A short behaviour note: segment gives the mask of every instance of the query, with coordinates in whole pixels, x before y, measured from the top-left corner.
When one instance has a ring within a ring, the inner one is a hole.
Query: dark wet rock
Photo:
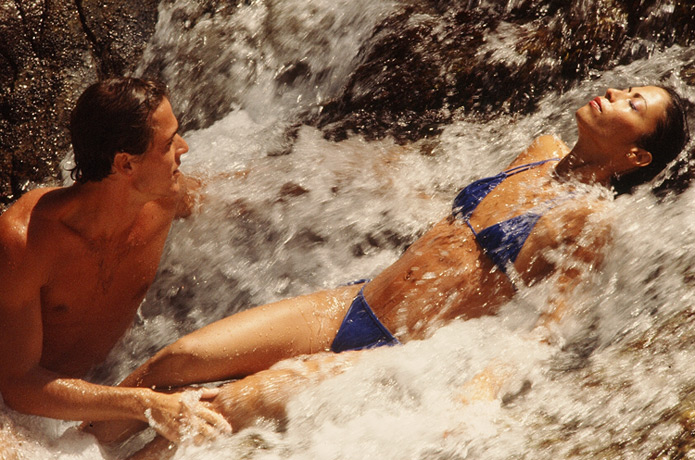
[[[695,41],[695,3],[688,0],[592,0],[572,3],[562,0],[474,1],[414,0],[382,20],[363,43],[355,65],[344,86],[332,90],[328,99],[303,106],[290,125],[310,124],[322,129],[327,137],[340,140],[353,131],[369,138],[392,136],[400,143],[435,136],[443,125],[460,116],[486,117],[504,111],[524,114],[535,110],[537,101],[549,92],[566,90],[595,73],[651,55],[657,49],[677,44],[690,47]],[[69,112],[83,89],[102,75],[135,73],[158,77],[168,83],[183,130],[207,127],[243,103],[257,76],[274,67],[278,93],[291,93],[294,87],[321,86],[329,80],[329,68],[314,68],[305,55],[278,39],[295,27],[268,1],[265,19],[254,28],[230,22],[230,18],[254,2],[215,0],[179,3],[163,0],[172,32],[152,44],[152,56],[140,63],[144,47],[154,32],[159,0],[127,2],[120,0],[0,0],[0,168],[0,206],[13,200],[34,183],[47,183],[58,176],[57,164],[69,150],[67,127]],[[294,138],[291,131],[279,140],[272,154],[289,154]],[[685,82],[695,81],[693,68],[680,70]],[[279,62],[266,63],[263,56],[279,56]],[[229,51],[231,42],[238,50],[236,55]]]
[[[650,55],[657,48],[679,43],[688,46],[694,39],[695,8],[684,0],[668,6],[657,0],[594,0],[570,3],[563,0],[475,1],[412,0],[382,20],[363,43],[352,73],[341,90],[332,90],[327,99],[302,106],[296,103],[298,115],[291,122],[317,126],[330,138],[338,140],[353,132],[372,138],[392,136],[401,143],[436,135],[442,126],[461,113],[485,117],[502,111],[525,113],[535,110],[538,99],[549,92],[568,89],[588,75]],[[169,84],[183,130],[206,128],[236,107],[244,107],[260,75],[274,68],[277,98],[298,88],[330,86],[330,69],[304,55],[322,49],[319,40],[281,11],[282,1],[266,2],[257,10],[260,20],[252,25],[233,19],[236,14],[248,14],[247,2],[230,3],[223,0],[177,3],[167,0],[162,3],[168,10],[167,28],[183,33],[163,36],[153,44],[151,55],[143,65],[143,73],[159,76]],[[307,35],[307,51],[298,51],[283,40],[296,29]]]
[[[205,0],[174,4],[173,0],[162,0],[162,6],[169,9],[168,27],[182,33],[174,34],[162,39],[153,41],[151,57],[142,64],[141,74],[156,77],[169,84],[172,104],[175,108],[182,131],[204,128],[228,114],[237,100],[237,93],[228,88],[234,62],[229,58],[227,48],[236,41],[249,41],[248,48],[256,50],[261,48],[260,41],[266,37],[244,36],[243,40],[238,37],[240,31],[230,30],[229,19],[245,1],[231,2],[224,0]]]
[[[694,62],[682,68],[680,72],[680,76],[688,85],[695,86],[695,62]]]
[[[283,201],[287,198],[295,197],[303,195],[310,192],[307,189],[296,183],[292,182],[287,182],[280,187],[279,196],[279,200]]]
[[[96,78],[89,52],[89,43],[80,35],[82,26],[79,17],[73,7],[57,1],[50,9],[44,2],[32,1],[18,2],[5,0],[0,4],[2,20],[0,32],[3,38],[0,44],[0,53],[3,57],[2,79],[3,83],[0,105],[3,117],[0,127],[0,147],[2,151],[3,165],[0,192],[4,202],[20,195],[32,182],[42,182],[56,174],[56,165],[59,153],[64,153],[67,148],[66,115],[74,99],[72,95],[82,89],[81,79],[87,80]]]
[[[35,184],[55,181],[58,177],[58,164],[70,148],[68,128],[70,111],[82,91],[101,76],[126,73],[133,70],[156,23],[158,2],[154,0],[142,0],[138,2],[125,2],[113,0],[80,0],[73,2],[58,0],[0,0],[0,84],[0,206],[14,200]]]
[[[387,133],[399,138],[420,138],[437,132],[438,124],[449,118],[451,106],[449,100],[458,85],[474,88],[476,82],[452,80],[453,76],[464,70],[460,67],[473,60],[476,52],[483,43],[485,30],[489,23],[484,13],[463,11],[455,21],[450,21],[438,32],[442,17],[435,14],[424,14],[414,8],[410,8],[386,20],[377,28],[368,46],[363,49],[364,61],[356,70],[342,97],[324,105],[316,124],[334,138],[343,138],[347,129],[369,135]],[[471,104],[476,90],[470,94]],[[417,14],[418,20],[411,20]]]
[[[369,137],[392,136],[402,142],[419,139],[437,133],[439,125],[449,122],[458,112],[483,116],[500,111],[527,113],[535,110],[538,98],[550,91],[567,89],[593,72],[600,71],[644,57],[656,49],[677,44],[687,46],[695,42],[695,5],[684,1],[669,6],[655,0],[597,0],[593,2],[567,2],[556,0],[528,0],[516,3],[516,8],[506,11],[503,2],[492,8],[482,8],[474,2],[418,2],[406,10],[385,20],[362,49],[363,59],[341,96],[325,103],[312,122],[323,130],[328,138],[341,139],[353,131]]]
[[[138,63],[149,39],[154,32],[155,26],[157,21],[159,0],[139,0],[136,7],[135,2],[125,2],[121,0],[83,0],[76,2],[84,24],[84,29],[97,55],[97,60],[100,64],[102,75],[122,75],[131,72]]]

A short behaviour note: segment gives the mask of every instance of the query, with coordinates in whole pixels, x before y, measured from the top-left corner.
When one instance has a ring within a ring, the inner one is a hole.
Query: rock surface
[[[519,0],[515,2],[412,0],[384,19],[362,45],[358,63],[340,92],[300,115],[295,122],[318,126],[328,138],[341,139],[353,131],[369,138],[392,136],[401,143],[438,134],[439,127],[461,113],[483,116],[501,111],[533,112],[537,99],[548,92],[566,89],[590,75],[649,55],[655,49],[673,45],[692,46],[695,42],[695,4],[688,0],[592,0],[580,3],[560,0]],[[103,75],[134,73],[157,22],[159,0],[124,1],[114,0],[0,0],[0,152],[0,207],[12,201],[36,183],[47,183],[58,177],[58,163],[69,150],[68,122],[70,109],[83,89]],[[247,0],[233,4],[225,0],[176,3],[171,21],[180,35],[153,46],[153,55],[139,72],[158,76],[171,85],[184,129],[204,128],[225,115],[236,100],[235,92],[226,90],[224,77],[232,65],[228,59],[207,60],[205,52],[229,46],[228,40],[240,41],[227,21]],[[285,62],[276,76],[279,88],[289,88],[297,81],[313,79],[320,83],[322,69],[315,69],[301,60]],[[273,40],[272,24],[247,37],[253,50]],[[684,81],[695,83],[695,72],[692,67],[680,70]],[[201,40],[203,44],[181,52],[176,43],[187,40],[194,45]],[[202,32],[194,37],[185,34],[200,22]]]
[[[568,2],[556,0],[529,0],[513,2],[516,6],[509,11],[502,1],[493,6],[471,8],[468,2],[429,1],[413,1],[412,6],[401,14],[385,19],[363,49],[364,61],[355,72],[341,97],[326,103],[314,121],[330,137],[341,140],[350,132],[358,132],[368,137],[390,135],[401,141],[415,140],[437,132],[437,125],[449,122],[456,110],[484,115],[501,110],[519,113],[532,112],[540,96],[551,90],[564,90],[591,74],[644,57],[657,48],[677,44],[688,46],[695,42],[695,4],[687,1],[663,2],[652,0],[598,0],[587,2]]]
[[[0,206],[11,202],[34,184],[50,182],[58,177],[58,164],[70,148],[68,129],[70,110],[83,90],[100,77],[115,74],[125,74],[134,69],[156,24],[158,0],[123,1],[113,0],[79,0],[72,2],[61,0],[0,0],[0,77]]]

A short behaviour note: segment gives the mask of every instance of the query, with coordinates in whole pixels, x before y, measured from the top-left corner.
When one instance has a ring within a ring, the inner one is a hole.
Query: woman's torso
[[[552,265],[526,253],[538,245],[532,240],[539,238],[547,239],[547,222],[562,213],[564,204],[570,195],[566,188],[553,179],[552,173],[558,161],[542,161],[564,156],[569,149],[561,141],[549,136],[544,136],[535,142],[511,164],[510,168],[541,161],[542,163],[503,178],[475,207],[468,219],[450,216],[437,224],[411,246],[400,258],[371,281],[365,288],[365,297],[380,320],[401,340],[423,338],[431,328],[459,317],[468,319],[495,313],[500,305],[509,299],[515,293],[514,277],[519,282],[529,284],[553,271]],[[511,268],[506,274],[503,266],[495,264],[474,234],[518,216],[526,216],[530,212],[542,215],[532,227]]]

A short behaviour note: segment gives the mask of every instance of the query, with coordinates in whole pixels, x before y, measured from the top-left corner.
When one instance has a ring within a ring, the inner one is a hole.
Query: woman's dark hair
[[[637,146],[649,152],[652,156],[652,160],[649,165],[642,167],[637,170],[613,179],[612,184],[616,194],[630,193],[637,186],[649,182],[659,175],[678,155],[689,141],[689,133],[684,103],[680,95],[670,88],[662,88],[669,94],[670,100],[665,113],[653,132],[644,136],[637,142]]]
[[[73,179],[81,183],[102,180],[111,173],[114,157],[117,152],[125,152],[135,155],[142,155],[152,142],[153,132],[151,125],[152,114],[168,94],[165,86],[160,82],[127,77],[114,77],[96,83],[87,88],[80,97],[71,115],[70,129],[75,161],[75,166],[71,171]]]

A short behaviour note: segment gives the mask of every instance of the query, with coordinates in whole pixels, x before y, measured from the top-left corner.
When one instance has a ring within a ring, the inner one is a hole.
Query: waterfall
[[[248,0],[235,3],[168,0],[160,4],[159,23],[136,74],[161,76],[167,83],[190,150],[183,158],[182,171],[204,179],[206,196],[191,218],[174,223],[158,274],[131,329],[91,378],[107,384],[115,384],[160,347],[210,322],[246,308],[372,276],[396,260],[410,243],[449,212],[454,194],[471,180],[500,171],[539,134],[555,134],[571,146],[576,139],[574,111],[607,89],[653,84],[668,85],[695,102],[695,87],[690,85],[695,48],[681,45],[663,24],[678,24],[679,7],[668,1],[641,12],[645,23],[635,25],[629,13],[604,16],[615,2],[582,1],[569,8],[541,1],[430,2],[345,0]],[[540,343],[527,334],[553,287],[547,282],[522,291],[495,316],[447,324],[425,340],[368,352],[352,370],[291,397],[285,430],[264,423],[203,446],[182,447],[174,458],[335,459],[394,458],[432,459],[689,458],[693,438],[680,416],[693,405],[695,316],[695,195],[694,189],[660,203],[646,190],[615,200],[614,232],[603,269],[573,299],[572,318],[559,326],[557,343]],[[19,452],[27,458],[112,458],[92,438],[77,431],[75,424],[23,416],[4,408],[0,414],[0,433],[23,444]],[[502,358],[516,368],[499,401],[461,403],[460,386],[491,362]],[[585,50],[566,42],[577,30],[588,31]],[[562,48],[583,54],[581,60],[554,53]],[[542,41],[544,34],[559,34],[559,43]],[[612,37],[620,47],[599,40]],[[599,25],[582,29],[581,21]]]

